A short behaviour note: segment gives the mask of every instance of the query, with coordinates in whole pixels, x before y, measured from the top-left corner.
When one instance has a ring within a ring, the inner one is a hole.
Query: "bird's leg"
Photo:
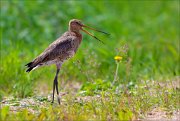
[[[53,95],[52,104],[54,101],[54,97],[55,87],[57,79],[57,72],[56,75],[54,79],[53,86]]]
[[[60,97],[58,89],[58,74],[60,70],[62,64],[60,63],[55,65],[57,66],[56,78],[57,76],[56,81],[56,86],[57,96],[58,102],[60,105]]]
[[[57,64],[56,67],[57,65],[57,69],[56,73],[53,84],[53,97],[52,104],[54,101],[54,95],[55,89],[56,87],[57,94],[58,102],[60,105],[60,100],[58,88],[58,74],[60,70],[61,66],[61,64]]]
[[[60,70],[61,69],[57,69],[57,75],[56,82],[56,86],[57,96],[58,102],[60,105],[60,97],[58,89],[58,74]]]

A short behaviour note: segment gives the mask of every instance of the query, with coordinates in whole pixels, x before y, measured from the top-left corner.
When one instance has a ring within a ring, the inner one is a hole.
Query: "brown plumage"
[[[39,67],[45,65],[55,64],[58,63],[62,63],[67,59],[73,56],[76,52],[78,47],[81,42],[82,36],[80,35],[76,36],[76,34],[72,32],[66,32],[59,38],[51,44],[50,44],[48,48],[43,51],[40,55],[31,62],[27,64],[28,67],[27,72],[31,71],[34,68]]]
[[[42,66],[47,65],[56,64],[57,68],[56,76],[55,77],[53,87],[53,97],[52,104],[54,101],[54,97],[55,87],[57,92],[58,98],[58,102],[60,105],[60,98],[58,90],[58,83],[57,79],[61,66],[65,60],[72,57],[76,52],[82,40],[82,34],[80,33],[80,29],[81,30],[98,40],[100,41],[99,39],[87,31],[82,28],[84,27],[106,34],[108,33],[103,32],[87,26],[83,24],[82,23],[80,20],[74,19],[69,22],[69,30],[66,32],[64,34],[51,44],[50,44],[48,48],[47,48],[37,57],[31,62],[30,62],[27,64],[26,65],[28,69],[27,68],[26,72],[29,72],[34,69]]]

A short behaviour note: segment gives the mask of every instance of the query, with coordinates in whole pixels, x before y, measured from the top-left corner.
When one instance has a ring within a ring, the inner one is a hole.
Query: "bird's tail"
[[[27,66],[27,68],[26,72],[29,72],[34,68],[33,63],[34,62],[30,62],[24,66]]]

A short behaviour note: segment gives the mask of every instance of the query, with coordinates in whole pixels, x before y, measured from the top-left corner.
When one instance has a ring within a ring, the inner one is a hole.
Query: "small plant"
[[[124,57],[119,56],[115,56],[114,58],[116,62],[116,69],[114,77],[113,84],[117,81],[117,77],[119,66],[119,64],[123,58]]]

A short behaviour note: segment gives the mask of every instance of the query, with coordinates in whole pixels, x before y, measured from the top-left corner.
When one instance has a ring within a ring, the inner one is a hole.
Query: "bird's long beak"
[[[110,35],[110,34],[100,30],[98,30],[94,28],[84,25],[83,26],[83,27],[88,28],[95,31],[108,35]]]
[[[93,37],[97,40],[103,43],[104,45],[104,42],[99,39],[95,36],[86,30],[85,30],[82,28],[80,29],[89,35]],[[111,35],[107,33],[96,29],[85,25],[82,25],[82,27],[88,28],[95,31],[100,32],[107,35]]]

